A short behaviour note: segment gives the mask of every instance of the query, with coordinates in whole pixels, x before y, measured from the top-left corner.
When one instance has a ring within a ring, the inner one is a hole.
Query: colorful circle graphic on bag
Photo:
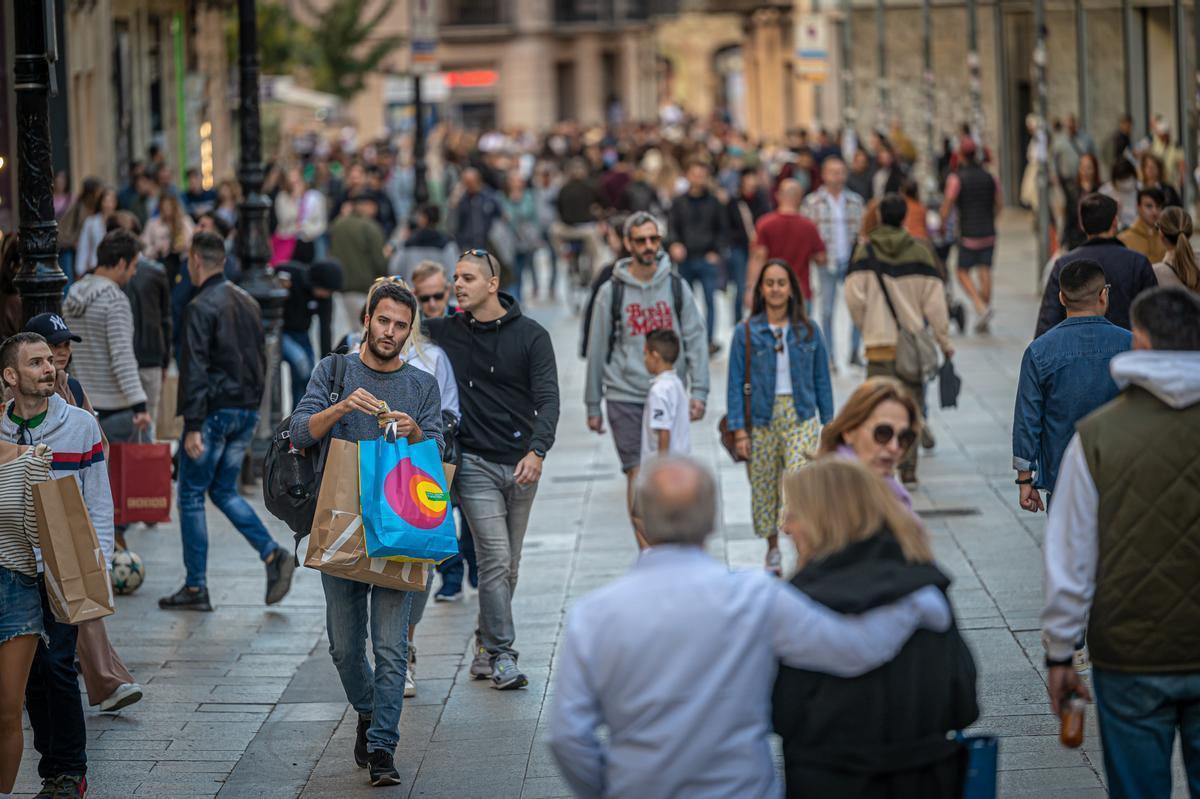
[[[392,511],[404,521],[421,529],[437,528],[445,519],[449,506],[448,497],[435,479],[414,465],[410,458],[403,458],[386,477],[384,483],[384,495]]]

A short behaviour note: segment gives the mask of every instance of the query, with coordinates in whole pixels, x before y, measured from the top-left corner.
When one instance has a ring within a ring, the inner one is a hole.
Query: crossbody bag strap
[[[888,289],[882,276],[880,266],[875,256],[872,245],[869,242],[866,246],[866,253],[872,270],[876,277],[890,312],[899,332],[902,328],[899,318]]]
[[[743,390],[744,420],[744,427],[748,434],[752,427],[752,418],[750,405],[751,391],[751,368],[752,346],[750,328],[750,320],[748,317],[745,322],[745,356]]]

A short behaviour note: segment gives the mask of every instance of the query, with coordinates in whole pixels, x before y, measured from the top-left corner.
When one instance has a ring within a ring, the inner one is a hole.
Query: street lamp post
[[[244,198],[239,208],[237,234],[237,254],[242,273],[240,283],[260,305],[266,334],[267,374],[260,412],[260,420],[251,449],[252,474],[257,474],[257,467],[266,451],[273,431],[281,419],[280,382],[280,337],[283,309],[287,293],[270,269],[269,201],[262,193],[264,174],[262,155],[256,9],[254,0],[238,0],[239,87],[240,101],[239,119],[240,151],[239,176]]]
[[[51,86],[51,54],[55,48],[52,21],[45,18],[46,6],[39,0],[14,0],[16,24],[14,34],[15,53],[13,74],[16,97],[16,123],[18,134],[18,182],[20,218],[19,241],[21,265],[13,283],[22,297],[22,312],[26,320],[39,313],[60,311],[63,290],[68,281],[57,260],[57,231],[53,203],[53,169],[48,100]]]
[[[1046,74],[1046,48],[1047,34],[1045,18],[1045,0],[1034,0],[1035,45],[1033,53],[1033,69],[1036,88],[1037,129],[1036,134],[1038,207],[1037,212],[1037,232],[1038,284],[1040,288],[1050,254],[1049,163],[1049,140],[1047,126],[1048,108]]]

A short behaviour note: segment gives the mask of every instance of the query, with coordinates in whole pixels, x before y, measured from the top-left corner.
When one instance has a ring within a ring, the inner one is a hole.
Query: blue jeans
[[[75,664],[78,628],[57,621],[50,609],[44,579],[38,578],[38,587],[40,592],[44,626],[50,642],[39,641],[26,686],[26,707],[33,732],[34,748],[41,756],[38,766],[38,775],[43,779],[64,775],[85,775],[87,770],[85,721]]]
[[[464,574],[464,560],[469,571],[468,577],[473,587],[478,587],[478,573],[473,536],[465,513],[459,513],[459,552],[436,567],[437,571],[442,577],[442,585],[439,593],[455,594],[461,591]]]
[[[821,267],[816,270],[819,280],[820,306],[820,327],[825,337],[825,341],[831,363],[836,363],[836,353],[834,343],[834,316],[839,284],[845,279],[850,261],[844,261],[832,266]],[[861,331],[852,325],[851,357],[858,353],[862,342]]]
[[[379,587],[322,573],[321,578],[327,606],[327,633],[330,643],[330,653],[349,702],[360,715],[372,717],[367,734],[368,751],[394,752],[399,740],[398,730],[403,703],[404,686],[408,660],[407,633],[413,598],[413,593]],[[374,671],[366,656],[365,642],[368,630],[368,619],[375,664]]]
[[[717,266],[708,262],[704,257],[699,258],[687,258],[679,266],[680,275],[684,280],[693,285],[699,280],[704,298],[706,310],[706,326],[708,342],[712,343],[715,323],[715,292],[717,277]]]
[[[1095,668],[1092,673],[1106,772],[1112,799],[1145,799],[1170,796],[1172,785],[1171,758],[1176,729],[1180,734],[1190,796],[1200,798],[1200,673],[1152,674],[1115,672]]]
[[[294,410],[304,396],[315,365],[315,357],[310,336],[306,333],[284,330],[280,338],[282,360],[288,364],[291,379],[292,409]]]
[[[533,252],[515,252],[512,267],[512,283],[505,289],[519,302],[522,298],[522,287],[524,276],[527,272],[534,273]],[[534,289],[537,289],[535,276],[534,281]]]
[[[743,316],[743,306],[747,287],[748,249],[740,247],[731,247],[726,262],[729,280],[733,282],[735,287],[734,310],[734,323],[740,322]]]
[[[178,473],[178,501],[187,587],[205,588],[208,542],[204,497],[207,492],[215,504],[265,561],[279,547],[252,508],[237,490],[237,480],[258,419],[258,411],[247,409],[221,409],[208,414],[202,428],[204,451],[199,460],[193,460],[181,448]]]

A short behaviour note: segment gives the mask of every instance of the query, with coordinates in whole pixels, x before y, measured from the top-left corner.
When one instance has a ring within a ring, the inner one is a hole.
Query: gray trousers
[[[475,540],[479,579],[479,611],[477,636],[481,645],[493,656],[507,654],[516,658],[518,654],[514,648],[515,630],[512,613],[512,598],[517,584],[522,545],[538,484],[518,485],[513,478],[515,466],[489,462],[473,454],[463,453],[461,466],[455,478],[461,501],[462,512],[466,515]]]

